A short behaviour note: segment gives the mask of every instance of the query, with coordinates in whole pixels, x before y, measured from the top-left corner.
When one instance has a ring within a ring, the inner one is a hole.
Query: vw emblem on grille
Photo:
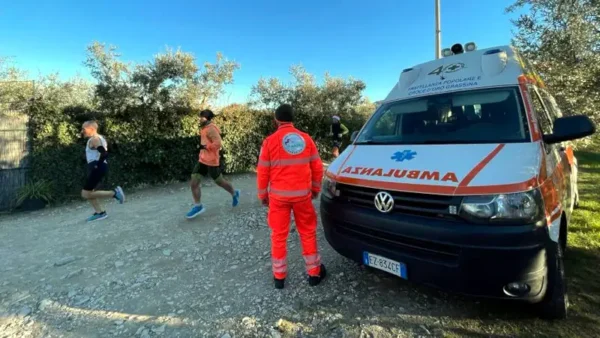
[[[391,211],[394,207],[394,199],[391,194],[390,194],[386,192],[378,192],[374,198],[374,202],[376,209],[383,213],[387,213]]]

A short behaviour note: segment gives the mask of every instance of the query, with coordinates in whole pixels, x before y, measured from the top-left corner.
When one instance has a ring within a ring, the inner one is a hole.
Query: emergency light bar
[[[455,44],[450,48],[444,48],[442,51],[442,56],[444,57],[448,57],[454,55],[461,54],[465,52],[471,52],[476,50],[477,48],[476,44],[473,42],[469,42],[464,45],[464,48],[463,47],[460,43]]]
[[[465,49],[467,52],[471,52],[476,50],[476,44],[474,42],[470,42],[466,44],[465,45]]]

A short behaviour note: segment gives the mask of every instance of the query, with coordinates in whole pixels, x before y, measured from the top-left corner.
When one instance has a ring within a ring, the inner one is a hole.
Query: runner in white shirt
[[[82,132],[84,137],[88,138],[85,151],[87,163],[87,179],[81,193],[82,197],[88,200],[93,206],[95,213],[86,220],[89,222],[104,219],[108,217],[106,211],[102,207],[98,199],[111,198],[115,198],[122,204],[125,200],[125,196],[122,188],[118,185],[113,191],[99,190],[95,190],[106,175],[108,168],[107,158],[108,154],[107,149],[108,147],[105,138],[97,133],[98,125],[95,121],[86,121],[82,127]]]

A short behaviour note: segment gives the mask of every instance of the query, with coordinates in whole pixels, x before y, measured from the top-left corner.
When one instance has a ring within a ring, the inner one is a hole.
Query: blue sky
[[[99,1],[21,0],[4,2],[0,9],[0,56],[12,56],[19,67],[28,70],[31,76],[58,72],[63,77],[70,77],[78,73],[85,77],[90,76],[82,64],[85,59],[85,47],[95,40],[118,46],[123,60],[141,62],[170,46],[194,53],[199,62],[213,60],[217,50],[241,64],[241,68],[235,75],[235,82],[219,103],[223,104],[247,100],[252,85],[261,77],[277,77],[283,80],[289,80],[288,69],[293,64],[302,64],[310,72],[319,76],[328,71],[335,76],[360,78],[367,83],[366,95],[375,100],[382,99],[396,82],[401,70],[434,57],[434,35],[433,0],[358,1],[354,0],[256,1],[106,0]],[[481,47],[509,44],[513,28],[504,10],[513,0],[441,0],[442,46],[447,48],[453,43],[474,41]]]

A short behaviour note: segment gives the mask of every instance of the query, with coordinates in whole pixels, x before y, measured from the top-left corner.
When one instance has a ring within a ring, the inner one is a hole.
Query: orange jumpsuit
[[[265,139],[262,145],[257,170],[258,199],[263,200],[268,197],[269,201],[268,223],[271,230],[271,245],[272,267],[275,278],[284,279],[287,273],[286,247],[290,226],[290,215],[293,210],[297,229],[300,236],[302,247],[302,254],[305,261],[306,269],[310,276],[319,276],[321,263],[318,252],[316,235],[317,221],[316,211],[312,203],[312,193],[320,193],[323,174],[323,166],[316,145],[310,136],[298,130],[291,123],[281,124],[276,132]]]

